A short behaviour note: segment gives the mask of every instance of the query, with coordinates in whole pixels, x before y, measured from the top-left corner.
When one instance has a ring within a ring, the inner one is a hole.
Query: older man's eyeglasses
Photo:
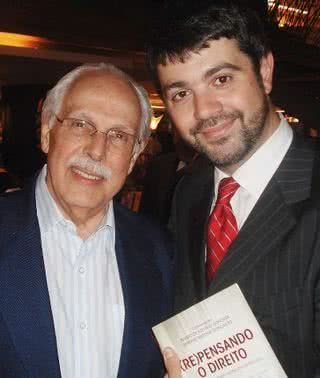
[[[118,150],[128,150],[134,147],[135,143],[140,143],[136,136],[128,133],[116,128],[112,128],[105,131],[101,131],[96,128],[96,126],[89,122],[84,120],[73,118],[68,118],[60,119],[56,114],[55,117],[60,124],[68,129],[72,136],[80,138],[86,138],[91,137],[98,132],[105,135],[107,139],[107,146],[112,147]]]

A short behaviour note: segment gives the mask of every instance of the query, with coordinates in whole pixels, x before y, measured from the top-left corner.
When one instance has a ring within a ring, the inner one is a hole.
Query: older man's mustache
[[[87,173],[92,175],[101,177],[105,179],[109,179],[112,175],[112,170],[102,165],[102,163],[94,160],[89,157],[77,156],[73,156],[68,163],[68,167],[78,168],[79,169],[83,170]]]

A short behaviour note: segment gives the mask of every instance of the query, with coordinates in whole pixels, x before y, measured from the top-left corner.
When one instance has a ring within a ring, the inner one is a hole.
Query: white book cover
[[[178,314],[152,328],[161,348],[172,347],[178,354],[183,377],[194,377],[263,378],[283,378],[287,377],[248,304],[238,285],[235,284],[227,288]]]

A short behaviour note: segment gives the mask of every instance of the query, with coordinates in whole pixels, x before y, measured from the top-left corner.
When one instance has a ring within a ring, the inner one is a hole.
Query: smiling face
[[[43,151],[48,154],[48,163],[47,184],[50,192],[58,206],[69,219],[73,219],[74,214],[83,213],[88,218],[104,214],[108,203],[121,188],[137,156],[131,149],[115,151],[107,146],[106,135],[102,133],[96,133],[92,136],[82,137],[72,134],[67,126],[57,121],[51,130],[48,125],[42,125],[41,143]],[[106,131],[112,128],[136,135],[138,131],[141,115],[139,102],[135,93],[129,84],[117,75],[110,73],[88,73],[76,80],[66,95],[62,108],[57,116],[61,119],[72,118],[83,120],[91,123],[100,131]]]
[[[200,152],[205,154],[219,167],[227,172],[232,173],[271,135],[279,123],[277,116],[271,109],[268,98],[272,85],[273,59],[271,53],[261,59],[259,76],[255,71],[249,57],[241,52],[236,41],[232,39],[223,38],[208,42],[209,46],[187,56],[184,61],[177,60],[157,67],[158,75],[167,109],[174,123],[184,138]]]

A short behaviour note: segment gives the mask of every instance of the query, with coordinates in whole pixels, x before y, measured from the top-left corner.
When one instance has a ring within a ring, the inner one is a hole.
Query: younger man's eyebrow
[[[239,71],[241,70],[239,66],[230,63],[224,62],[226,63],[222,63],[214,67],[208,69],[205,74],[204,77],[206,79],[217,73],[223,69],[230,69],[235,71]]]

